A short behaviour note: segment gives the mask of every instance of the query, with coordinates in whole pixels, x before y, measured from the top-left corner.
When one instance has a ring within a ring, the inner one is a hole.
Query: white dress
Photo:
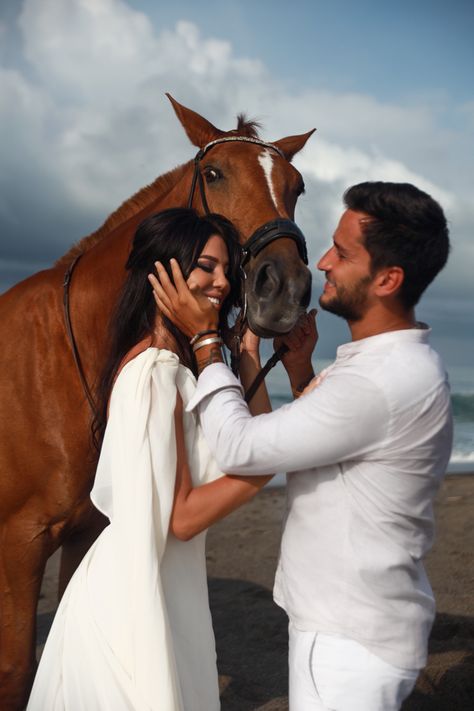
[[[205,556],[205,531],[187,542],[178,541],[168,530],[174,491],[176,460],[174,412],[177,389],[186,405],[197,386],[194,377],[170,351],[149,348],[125,365],[116,381],[111,398],[110,413],[91,498],[111,522],[90,549],[72,578],[60,604],[44,649],[26,711],[215,711],[220,708],[217,677],[215,644],[208,601]],[[220,475],[207,447],[194,414],[184,412],[184,423],[186,448],[193,481],[197,485],[216,479]]]

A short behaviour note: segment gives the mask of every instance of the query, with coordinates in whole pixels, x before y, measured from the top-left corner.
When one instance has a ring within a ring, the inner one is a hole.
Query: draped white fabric
[[[149,348],[127,364],[119,375],[112,393],[109,419],[91,498],[95,504],[111,521],[86,556],[70,582],[57,613],[45,647],[26,711],[213,711],[219,709],[215,646],[209,608],[205,563],[205,532],[188,542],[181,542],[168,533],[176,469],[176,445],[174,425],[174,411],[177,389],[186,405],[195,390],[195,379],[170,351]],[[220,476],[203,438],[194,413],[184,413],[184,423],[187,454],[194,484],[202,484]]]

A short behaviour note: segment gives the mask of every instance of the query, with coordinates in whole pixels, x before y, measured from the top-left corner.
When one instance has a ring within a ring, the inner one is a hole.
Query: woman
[[[197,288],[219,312],[219,329],[227,329],[227,318],[239,295],[239,251],[235,230],[225,218],[214,215],[200,217],[191,209],[171,209],[146,219],[138,228],[127,264],[128,275],[113,319],[110,353],[99,390],[99,411],[94,423],[94,437],[102,446],[91,499],[111,521],[77,569],[61,601],[40,662],[27,711],[212,711],[220,709],[213,633],[208,602],[205,560],[205,528],[253,496],[271,477],[222,477],[208,451],[195,416],[184,410],[195,388],[195,355],[206,340],[221,338],[217,333],[198,334],[191,342],[157,310],[147,276],[156,260],[168,266],[171,258],[176,258],[191,289]],[[246,338],[241,360],[243,386],[248,386],[258,369],[258,339]],[[253,415],[270,409],[266,391],[261,387],[253,403]]]

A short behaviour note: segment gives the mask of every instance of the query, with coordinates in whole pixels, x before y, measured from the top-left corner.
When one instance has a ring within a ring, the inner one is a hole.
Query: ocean
[[[447,367],[449,377],[454,420],[454,438],[452,454],[447,473],[453,474],[474,472],[474,367]],[[273,407],[276,408],[292,400],[291,393],[286,374],[282,365],[278,364],[267,376],[266,381]],[[316,359],[314,365],[315,372],[319,372],[330,364],[330,360]],[[281,474],[274,478],[274,485],[281,485],[285,482]],[[266,362],[267,355],[265,347],[261,362]]]

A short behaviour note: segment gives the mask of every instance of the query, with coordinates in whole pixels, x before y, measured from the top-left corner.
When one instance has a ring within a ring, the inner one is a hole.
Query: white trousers
[[[289,711],[398,711],[402,703],[414,687],[420,670],[406,670],[391,665],[369,651],[359,643],[347,638],[297,630],[290,622],[289,631]]]

